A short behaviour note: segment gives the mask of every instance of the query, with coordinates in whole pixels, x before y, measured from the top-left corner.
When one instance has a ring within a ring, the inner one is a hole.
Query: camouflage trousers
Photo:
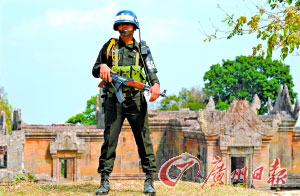
[[[134,137],[138,148],[138,151],[141,161],[143,172],[156,172],[156,166],[152,143],[150,137],[150,131],[148,125],[147,103],[143,93],[138,92],[137,94],[132,97],[127,97],[125,101],[121,105],[117,100],[114,94],[108,94],[106,100],[104,107],[105,107],[105,119],[104,142],[101,148],[101,154],[99,158],[99,162],[98,173],[111,173],[113,168],[116,155],[116,149],[118,142],[119,135],[125,118],[127,118],[133,132]]]

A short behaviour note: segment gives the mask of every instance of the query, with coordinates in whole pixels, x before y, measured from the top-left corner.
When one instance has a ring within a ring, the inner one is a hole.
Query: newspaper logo
[[[165,162],[161,167],[159,171],[158,176],[161,182],[165,185],[169,187],[176,187],[177,184],[181,178],[185,171],[192,167],[194,164],[198,164],[199,169],[197,173],[194,178],[195,180],[197,176],[200,175],[202,168],[201,161],[196,157],[188,153],[184,153],[180,155],[172,158]],[[170,170],[172,166],[175,166],[178,170],[179,168],[180,172],[178,176],[174,179],[170,178],[169,174],[169,170]]]

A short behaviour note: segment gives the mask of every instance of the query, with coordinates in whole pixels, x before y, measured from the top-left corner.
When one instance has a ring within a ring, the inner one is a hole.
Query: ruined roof
[[[182,108],[178,111],[168,111],[150,110],[148,116],[149,114],[149,125],[162,125],[164,124],[170,126],[174,130],[177,128],[183,131],[188,131],[186,130],[200,132],[199,125],[197,121],[198,111],[193,111],[187,108]]]
[[[278,126],[281,122],[281,119],[279,115],[271,115],[269,117],[272,121],[270,126],[266,124],[261,120],[257,114],[257,110],[258,110],[260,106],[260,102],[258,98],[259,97],[255,97],[253,102],[251,106],[246,100],[237,101],[233,101],[230,106],[228,110],[224,111],[220,111],[213,109],[210,106],[208,109],[199,111],[198,121],[200,124],[201,129],[205,135],[223,135],[225,134],[230,135],[234,135],[238,132],[242,131],[248,134],[253,133],[258,133],[261,135],[272,135],[278,130]]]
[[[298,118],[298,115],[300,108],[299,100],[297,98],[296,103],[294,109],[290,100],[290,96],[288,90],[288,86],[286,85],[282,86],[281,85],[280,91],[276,99],[276,101],[274,107],[272,108],[270,101],[268,101],[268,105],[269,113],[272,114],[280,113],[282,117],[287,118],[292,118],[295,120],[299,119]]]

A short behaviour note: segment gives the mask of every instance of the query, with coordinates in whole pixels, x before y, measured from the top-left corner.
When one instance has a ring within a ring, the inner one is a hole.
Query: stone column
[[[0,116],[0,133],[2,133],[4,135],[8,134],[8,128],[6,122],[6,113],[3,111],[1,111]]]
[[[255,168],[262,166],[264,167],[262,180],[260,181],[254,181],[253,184],[256,189],[270,189],[269,185],[267,183],[269,176],[269,154],[270,144],[271,138],[263,138],[262,146],[260,151],[257,150],[259,149],[254,149],[254,158],[253,162],[254,162],[257,164],[253,166],[253,169],[257,169]],[[253,172],[252,170],[251,172]]]
[[[59,182],[60,179],[61,173],[61,162],[59,157],[57,157],[55,161],[56,163],[56,178]]]
[[[246,157],[249,159],[248,162],[248,172],[246,180],[246,184],[247,188],[250,187],[251,187],[252,180],[253,164],[254,155],[255,151],[254,150],[253,154],[250,154]]]
[[[78,154],[77,155],[74,160],[74,181],[76,181],[80,179],[80,159],[82,158],[83,152],[84,151],[80,151],[76,153]]]
[[[58,168],[57,165],[58,159],[56,155],[52,155],[53,163],[52,161],[53,164],[52,177],[54,181],[58,180],[57,172]]]
[[[214,158],[214,156],[220,156],[217,152],[217,136],[206,136],[207,151],[206,158],[207,162],[206,169],[207,173],[206,174],[207,176],[210,171],[211,171],[213,167],[212,163]]]
[[[256,146],[255,145],[254,150],[252,157],[252,161],[250,166],[249,167],[250,187],[252,186],[256,187],[257,183],[257,181],[254,181],[252,177],[252,174],[254,170],[258,167],[259,167],[259,162],[258,164],[259,158],[259,153],[261,149],[260,147]],[[252,166],[252,169],[250,169],[250,167],[251,166]]]
[[[231,170],[230,172],[231,165],[231,161],[227,150],[229,148],[225,147],[220,147],[221,153],[221,157],[223,164],[224,162],[224,167],[226,167],[226,170],[225,170],[223,179],[225,184],[230,184],[231,180],[230,179]]]
[[[12,112],[12,130],[21,130],[21,120],[22,122],[21,117],[21,110],[19,109],[14,109]]]
[[[77,181],[79,178],[79,171],[80,173],[79,166],[79,157],[78,156],[74,158],[74,177],[73,181]]]

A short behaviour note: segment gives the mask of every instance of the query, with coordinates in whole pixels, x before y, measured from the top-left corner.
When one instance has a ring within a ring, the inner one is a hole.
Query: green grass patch
[[[25,182],[19,183],[14,185],[0,184],[0,196],[10,196],[14,195],[31,196],[42,196],[46,195],[57,196],[70,196],[74,195],[79,196],[95,195],[95,191],[99,186],[99,182],[93,181],[87,182],[62,183],[52,184],[40,184]],[[237,187],[229,186],[225,185],[212,187],[207,186],[203,189],[201,189],[201,184],[183,181],[180,181],[178,185],[174,188],[168,188],[158,181],[155,181],[154,184],[157,191],[157,196],[192,196],[197,195],[220,196],[271,196],[272,194],[265,192],[252,189]],[[143,195],[143,181],[141,180],[118,181],[112,180],[111,183],[111,190],[109,195],[117,196],[134,195],[138,196]]]

